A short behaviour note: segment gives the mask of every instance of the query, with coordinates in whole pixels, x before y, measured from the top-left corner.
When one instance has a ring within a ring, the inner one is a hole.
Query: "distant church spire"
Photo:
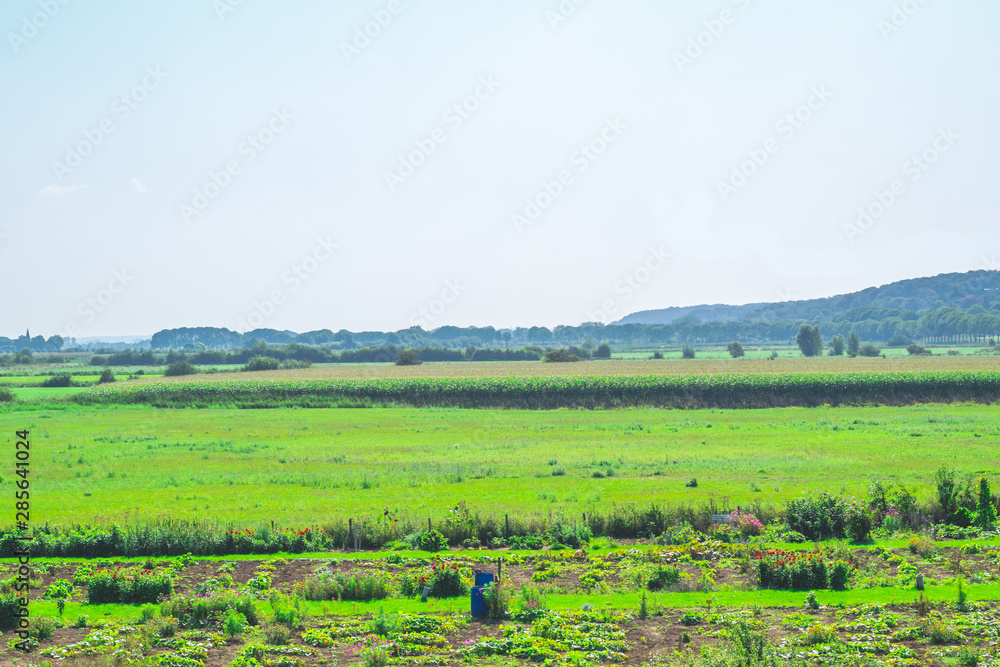
[[[26,331],[26,336],[30,341],[30,328],[27,328]]]

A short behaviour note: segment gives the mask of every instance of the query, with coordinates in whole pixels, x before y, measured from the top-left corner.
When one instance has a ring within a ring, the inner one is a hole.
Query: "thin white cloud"
[[[135,193],[140,195],[148,193],[148,188],[136,178],[132,178],[130,182]]]
[[[89,186],[85,185],[80,185],[64,186],[50,185],[38,191],[38,194],[46,196],[61,196],[69,194],[73,194],[84,190]]]

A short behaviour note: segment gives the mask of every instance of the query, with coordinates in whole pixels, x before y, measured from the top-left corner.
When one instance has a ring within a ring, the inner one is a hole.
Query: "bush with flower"
[[[828,560],[821,552],[788,551],[777,549],[756,552],[755,556],[758,584],[763,588],[786,590],[809,590],[831,588],[842,589],[846,588],[848,576],[853,569],[853,564],[842,560]]]

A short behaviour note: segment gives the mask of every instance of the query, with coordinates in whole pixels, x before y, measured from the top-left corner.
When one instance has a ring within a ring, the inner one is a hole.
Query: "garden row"
[[[990,403],[1000,400],[1000,372],[900,372],[896,373],[847,373],[760,375],[473,378],[432,378],[301,381],[202,381],[105,385],[75,396],[73,400],[86,404],[119,404],[169,407],[352,407],[383,405],[521,409],[656,407],[749,409],[794,406],[847,405],[905,405],[917,403],[979,402]]]
[[[861,549],[833,543],[805,554],[676,534],[689,542],[648,549],[617,549],[601,556],[582,550],[505,556],[502,578],[488,588],[487,620],[504,624],[471,621],[466,613],[439,613],[454,606],[428,600],[423,614],[400,614],[375,606],[346,618],[330,614],[325,603],[395,599],[456,598],[458,609],[466,609],[474,572],[495,567],[494,561],[474,553],[343,561],[287,560],[216,562],[183,557],[167,562],[151,559],[141,565],[108,561],[33,564],[34,584],[45,599],[57,602],[58,617],[43,615],[35,604],[29,640],[12,639],[7,647],[31,650],[31,661],[87,659],[91,665],[114,655],[133,664],[183,667],[276,665],[282,667],[361,662],[376,667],[399,662],[481,661],[492,656],[556,665],[635,664],[772,665],[802,661],[827,665],[950,665],[958,655],[981,661],[989,658],[998,638],[1000,615],[990,606],[963,595],[960,578],[981,582],[997,581],[1000,550],[994,546],[939,549],[916,538],[907,549]],[[822,607],[830,594],[820,589],[894,587],[912,590],[918,570],[938,592],[934,604],[913,590],[914,604]],[[714,590],[763,588],[811,590],[798,610],[773,613],[759,605],[724,610],[713,604]],[[134,621],[101,619],[88,605],[97,603],[146,603],[124,610]],[[701,603],[675,612],[661,591],[699,591]],[[632,609],[602,610],[605,594],[638,592]],[[561,594],[595,595],[579,608],[557,610]],[[957,597],[945,604],[940,594],[950,575],[959,582]],[[0,590],[0,611],[15,604]],[[751,529],[752,520],[735,521],[735,530]],[[672,662],[679,648],[684,661]],[[706,649],[714,661],[698,655]]]

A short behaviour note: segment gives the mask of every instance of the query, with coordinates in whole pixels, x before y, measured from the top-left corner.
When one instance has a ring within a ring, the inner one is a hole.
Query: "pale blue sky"
[[[88,3],[76,0],[7,0],[0,12],[0,90],[4,91],[0,193],[0,261],[8,287],[0,297],[0,335],[73,333],[78,336],[143,334],[178,326],[263,326],[281,329],[399,329],[414,325],[548,325],[617,319],[635,310],[709,302],[737,303],[826,296],[911,277],[995,266],[1000,247],[996,215],[1000,44],[995,38],[1000,6],[987,2],[728,0],[693,3],[587,0],[553,27],[558,0],[435,4],[408,0],[345,3],[244,1],[224,14],[225,0]],[[344,49],[376,12],[386,25],[349,59]],[[405,179],[386,178],[419,144],[435,148]],[[853,227],[860,206],[879,212],[877,192],[884,192],[885,214]],[[705,46],[686,62],[677,57],[699,38]],[[755,153],[763,165],[745,164],[745,183],[731,174]],[[927,150],[934,163],[918,168],[908,161]],[[88,155],[67,161],[67,151],[82,144]],[[529,198],[544,206],[528,225]],[[579,152],[591,140],[600,155]],[[468,111],[448,111],[467,99]]]

